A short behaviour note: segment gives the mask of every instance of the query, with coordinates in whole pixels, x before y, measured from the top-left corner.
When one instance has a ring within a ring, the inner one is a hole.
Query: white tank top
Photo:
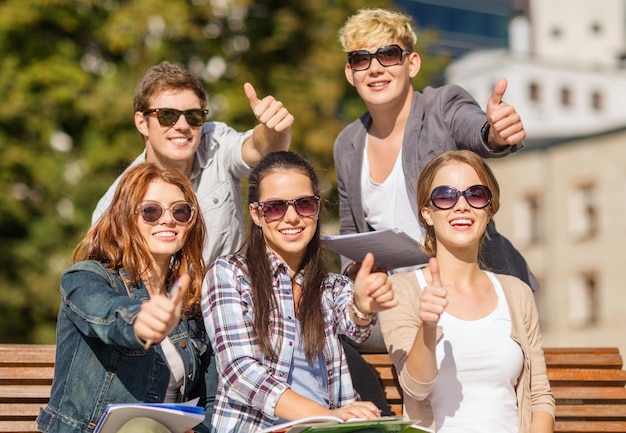
[[[443,333],[436,346],[436,357],[439,372],[433,389],[429,397],[433,410],[438,433],[496,432],[501,433],[517,433],[517,422],[518,412],[515,388],[523,367],[523,354],[520,346],[511,339],[511,320],[507,302],[499,282],[493,273],[485,271],[494,286],[498,299],[497,307],[486,316],[477,320],[463,320],[444,312],[441,316],[438,324],[442,327]],[[422,270],[416,270],[418,282],[422,290],[427,284]]]

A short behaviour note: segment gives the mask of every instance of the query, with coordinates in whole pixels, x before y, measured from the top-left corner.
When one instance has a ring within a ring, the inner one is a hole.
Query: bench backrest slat
[[[615,369],[588,369],[574,368],[570,369],[564,368],[549,368],[548,373],[550,382],[552,387],[559,386],[620,386],[622,387],[626,385],[626,371]]]
[[[585,433],[626,432],[626,421],[620,421],[561,421],[556,419],[554,433]]]
[[[17,344],[0,344],[0,366],[4,367],[19,366],[45,366],[54,366],[56,349],[55,345]]]
[[[0,432],[9,433],[40,433],[34,420],[24,420],[8,421],[0,420]]]

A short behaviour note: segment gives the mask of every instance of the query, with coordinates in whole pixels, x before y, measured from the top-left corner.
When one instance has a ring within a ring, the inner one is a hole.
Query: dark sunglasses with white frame
[[[367,50],[356,50],[348,53],[348,63],[353,71],[361,71],[369,69],[371,65],[372,58],[376,58],[381,65],[385,67],[393,66],[401,63],[403,59],[403,55],[412,52],[405,49],[396,44],[379,47],[373,54]]]

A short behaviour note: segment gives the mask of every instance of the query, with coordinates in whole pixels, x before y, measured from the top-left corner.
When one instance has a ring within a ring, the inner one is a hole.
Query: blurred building
[[[626,0],[603,0],[597,3],[586,0],[529,0],[513,2],[507,47],[472,51],[456,60],[446,72],[447,81],[461,85],[470,91],[484,108],[496,81],[501,77],[509,79],[504,101],[514,105],[522,116],[527,131],[526,150],[512,156],[489,162],[500,182],[502,193],[502,206],[496,218],[497,226],[521,251],[544,286],[536,295],[546,346],[619,346],[622,354],[626,354],[626,284],[623,272],[626,266]]]
[[[396,6],[413,17],[417,26],[418,32],[429,28],[436,29],[439,41],[430,48],[437,54],[444,54],[456,57],[478,49],[506,48],[508,44],[508,24],[514,9],[512,0],[395,0]]]

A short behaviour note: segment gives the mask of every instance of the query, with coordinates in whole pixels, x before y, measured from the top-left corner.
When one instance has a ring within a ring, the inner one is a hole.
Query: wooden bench
[[[623,369],[622,357],[617,348],[544,348],[550,384],[556,400],[556,415],[555,432],[561,433],[572,432],[626,432],[626,373]],[[377,372],[392,410],[399,416],[402,412],[402,393],[397,381],[397,376],[388,354],[363,354],[364,359],[373,366]]]
[[[7,433],[39,432],[35,420],[40,408],[48,402],[54,370],[55,354],[55,345],[48,345],[0,344],[0,432]]]
[[[623,369],[622,357],[617,348],[546,348],[545,353],[549,377],[557,404],[555,432],[626,432],[626,373]],[[53,376],[55,345],[22,345],[0,344],[0,433],[38,433],[35,421],[39,408],[47,403]],[[363,354],[364,358],[377,370],[392,410],[398,415],[402,413],[402,395],[389,354]]]

